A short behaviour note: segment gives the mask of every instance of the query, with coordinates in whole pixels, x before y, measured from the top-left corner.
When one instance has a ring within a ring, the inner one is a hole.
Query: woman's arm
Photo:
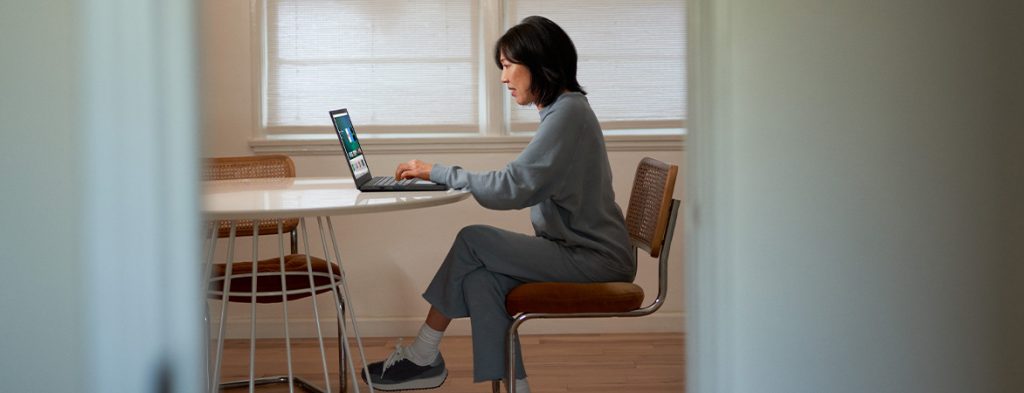
[[[576,148],[582,138],[595,137],[581,133],[588,121],[596,121],[585,102],[568,101],[552,107],[544,117],[536,134],[519,156],[500,170],[483,172],[469,172],[458,166],[450,166],[414,160],[399,165],[395,174],[398,179],[421,178],[448,185],[454,188],[468,189],[483,207],[500,210],[525,208],[556,195],[573,165]]]
[[[485,172],[469,172],[457,166],[449,166],[438,164],[431,167],[429,178],[436,182],[447,184],[455,188],[467,188],[483,207],[500,210],[525,208],[536,204],[557,194],[574,161],[575,146],[580,136],[581,125],[578,117],[573,117],[570,110],[555,110],[548,114],[535,136],[519,156],[500,170]]]

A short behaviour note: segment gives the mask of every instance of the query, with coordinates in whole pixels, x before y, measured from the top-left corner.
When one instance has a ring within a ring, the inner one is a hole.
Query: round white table
[[[352,214],[414,209],[448,204],[466,199],[471,194],[464,190],[450,190],[439,192],[359,192],[350,178],[314,178],[241,179],[209,181],[203,182],[203,212],[206,220],[225,220],[347,215]]]
[[[228,241],[226,271],[222,290],[218,292],[222,302],[215,363],[208,369],[209,391],[215,392],[222,388],[248,386],[251,392],[258,385],[270,383],[288,383],[292,392],[296,383],[310,390],[319,391],[315,386],[293,375],[290,342],[287,320],[287,301],[282,301],[285,319],[285,337],[289,373],[287,377],[255,378],[255,292],[231,293],[231,266],[234,252],[235,226],[239,220],[257,220],[299,218],[298,233],[303,242],[311,291],[326,289],[315,286],[305,218],[315,218],[324,248],[323,254],[329,270],[332,262],[338,263],[340,282],[335,282],[335,273],[328,272],[339,320],[339,351],[343,350],[348,338],[343,316],[347,311],[360,354],[365,368],[365,356],[350,297],[331,216],[414,209],[454,203],[468,198],[470,193],[464,190],[454,190],[427,192],[360,192],[349,178],[275,178],[271,179],[243,179],[208,181],[203,183],[203,219],[211,224],[205,250],[206,256],[205,277],[210,277],[218,236],[217,223],[228,222],[232,229]],[[250,355],[250,378],[246,381],[224,384],[219,384],[227,306],[229,296],[252,296]],[[331,391],[316,296],[311,296],[327,393]],[[283,234],[277,232],[280,257],[282,261],[282,273],[271,273],[281,276],[284,284],[283,262],[284,258]],[[351,355],[347,357],[352,380],[357,380]],[[256,243],[259,239],[254,239],[252,262],[259,261]],[[286,290],[280,294],[286,299],[293,291]],[[251,277],[255,289],[257,273]],[[342,372],[342,390],[346,378]],[[355,391],[359,393],[359,384],[355,383]],[[333,256],[328,247],[328,242],[333,249]]]

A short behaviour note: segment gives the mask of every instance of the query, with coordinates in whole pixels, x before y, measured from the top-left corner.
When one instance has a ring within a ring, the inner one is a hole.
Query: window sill
[[[433,153],[519,153],[529,142],[532,136],[524,135],[498,136],[440,136],[436,137],[383,135],[364,136],[360,138],[361,145],[366,152],[374,154]],[[322,155],[337,155],[342,152],[337,139],[330,135],[280,135],[261,138],[256,138],[249,141],[250,148],[257,154]],[[673,134],[628,135],[605,135],[607,151],[683,151],[686,137],[677,133]]]

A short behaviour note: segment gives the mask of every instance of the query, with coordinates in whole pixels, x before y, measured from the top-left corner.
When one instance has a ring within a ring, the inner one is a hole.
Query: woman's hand
[[[405,179],[418,178],[426,180],[430,180],[430,175],[432,167],[432,164],[417,160],[412,160],[398,165],[395,174],[395,178],[401,180]]]

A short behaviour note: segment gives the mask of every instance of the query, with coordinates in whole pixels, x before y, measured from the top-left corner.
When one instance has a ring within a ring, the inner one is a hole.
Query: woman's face
[[[531,89],[531,75],[529,69],[523,65],[514,63],[509,60],[502,53],[499,59],[502,66],[501,78],[501,82],[506,85],[509,90],[512,97],[518,105],[528,105],[536,101]]]

